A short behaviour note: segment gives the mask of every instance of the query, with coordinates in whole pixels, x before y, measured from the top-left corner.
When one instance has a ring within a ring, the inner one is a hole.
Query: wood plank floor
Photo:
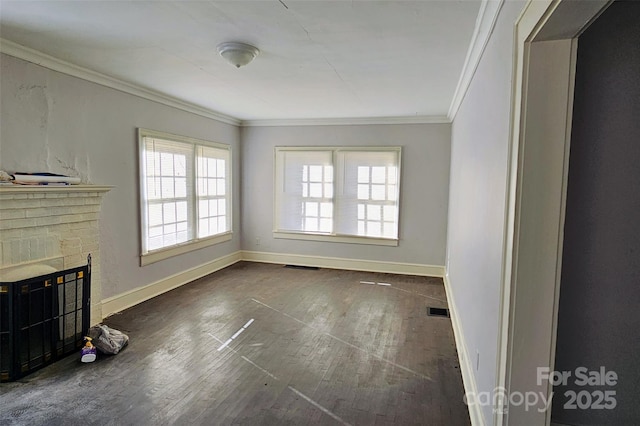
[[[463,401],[463,389],[450,318],[427,316],[426,306],[447,307],[442,279],[324,269],[306,270],[273,265],[242,262],[105,319],[105,323],[130,335],[130,345],[117,356],[100,356],[95,363],[83,364],[73,355],[18,381],[0,385],[0,424],[59,425],[89,424],[130,425],[198,424],[209,425],[470,425],[468,410]]]

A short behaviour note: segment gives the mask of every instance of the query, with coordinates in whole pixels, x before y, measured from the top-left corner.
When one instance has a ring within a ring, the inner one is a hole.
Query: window
[[[281,238],[306,239],[388,245],[397,245],[399,209],[398,205],[400,162],[400,148],[322,148],[276,147],[276,208],[274,237]]]
[[[139,128],[141,178],[140,182],[142,246],[141,265],[148,264],[175,255],[231,239],[230,146],[157,132]]]

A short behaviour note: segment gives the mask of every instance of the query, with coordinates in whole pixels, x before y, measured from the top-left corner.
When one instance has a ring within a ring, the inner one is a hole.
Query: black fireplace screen
[[[89,255],[85,266],[75,268],[14,282],[0,282],[0,382],[15,380],[80,349],[90,324],[90,290],[91,256]]]

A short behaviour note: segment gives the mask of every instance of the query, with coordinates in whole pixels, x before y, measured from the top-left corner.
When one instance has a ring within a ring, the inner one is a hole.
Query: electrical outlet
[[[261,242],[260,237],[256,237],[256,243],[255,241],[256,246],[259,246]]]

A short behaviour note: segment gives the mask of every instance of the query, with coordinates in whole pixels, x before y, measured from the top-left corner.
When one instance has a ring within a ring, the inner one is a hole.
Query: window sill
[[[232,238],[232,232],[228,232],[226,233],[217,235],[184,243],[179,245],[161,249],[160,249],[140,255],[140,266],[144,266],[150,264],[166,259],[200,249],[231,240]]]
[[[313,241],[340,243],[360,244],[367,245],[394,246],[398,246],[398,239],[371,237],[357,236],[339,235],[317,234],[277,231],[273,231],[273,237],[277,239],[287,239]]]

